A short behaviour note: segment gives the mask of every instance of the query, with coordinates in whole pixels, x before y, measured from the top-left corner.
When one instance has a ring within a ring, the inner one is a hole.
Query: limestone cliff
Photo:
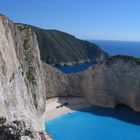
[[[43,113],[45,109],[45,87],[43,78],[42,63],[41,65],[40,54],[38,48],[38,44],[35,33],[29,28],[22,28],[15,25],[9,19],[2,15],[0,15],[0,120],[5,119],[5,123],[0,124],[0,139],[4,140],[16,137],[17,140],[21,138],[23,139],[32,138],[35,140],[41,140],[40,132],[42,134],[44,124],[43,119]],[[18,135],[16,135],[16,127],[20,128]]]
[[[136,111],[140,111],[140,72],[139,74],[140,68],[140,59],[124,56],[114,56],[102,62],[91,68],[83,73],[84,80],[81,82],[82,86],[82,94],[93,104],[98,105],[102,107],[113,107],[113,108],[118,104],[123,104],[127,105]]]
[[[46,91],[47,98],[61,96],[78,96],[86,98],[88,101],[94,105],[111,108],[115,108],[117,104],[122,104],[126,105],[130,107],[136,111],[140,111],[140,72],[139,74],[140,68],[140,59],[135,58],[126,56],[114,56],[102,61],[102,62],[91,67],[87,70],[83,72],[74,74],[69,74],[67,75],[62,73],[57,70],[50,68],[50,70],[45,68],[44,66],[45,72],[43,73],[48,75],[44,75],[45,79],[46,86],[49,85],[48,89]]]
[[[79,77],[80,74],[69,75],[65,74],[58,70],[52,67],[47,64],[43,63],[44,76],[46,91],[45,89],[46,93],[46,98],[60,97],[71,96],[75,96],[79,97],[82,96],[80,91],[81,89],[80,84],[81,86],[81,83]]]

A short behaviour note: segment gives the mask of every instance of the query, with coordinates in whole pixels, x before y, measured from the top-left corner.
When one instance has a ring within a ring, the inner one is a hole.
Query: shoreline
[[[91,104],[87,102],[84,98],[74,97],[62,97],[58,98],[52,98],[47,100],[46,103],[45,119],[45,122],[47,122],[56,118],[62,115],[69,113],[71,113],[80,109],[82,109],[92,106]]]

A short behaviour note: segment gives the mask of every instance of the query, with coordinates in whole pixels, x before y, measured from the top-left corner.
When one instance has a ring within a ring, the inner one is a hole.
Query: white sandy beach
[[[67,113],[71,113],[76,110],[85,108],[91,106],[91,104],[86,101],[86,100],[82,98],[72,97],[63,97],[59,98],[55,98],[49,99],[47,100],[46,109],[46,115],[45,113],[46,118],[46,122],[57,117]],[[65,103],[66,103],[68,104],[66,105],[65,105],[62,107],[56,108],[59,106]]]

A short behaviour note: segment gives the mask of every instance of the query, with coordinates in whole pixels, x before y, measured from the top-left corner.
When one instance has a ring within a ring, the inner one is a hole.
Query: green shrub
[[[36,84],[35,77],[33,73],[33,68],[31,67],[30,66],[27,72],[26,71],[26,76],[30,83],[32,83],[32,85],[35,85]]]
[[[140,58],[137,58],[132,56],[120,55],[117,55],[113,56],[107,59],[109,61],[107,62],[112,61],[116,59],[123,59],[124,61],[128,61],[132,60],[136,62],[138,64],[140,64]]]
[[[28,40],[26,39],[24,39],[23,46],[25,50],[28,50],[29,46],[28,45]]]

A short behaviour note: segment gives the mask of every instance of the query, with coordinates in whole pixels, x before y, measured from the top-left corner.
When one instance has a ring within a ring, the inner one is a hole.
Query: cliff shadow
[[[63,106],[67,106],[66,107],[76,111],[79,111],[94,114],[92,115],[96,115],[104,117],[110,117],[116,119],[132,124],[140,126],[140,112],[136,112],[127,106],[123,105],[117,105],[116,108],[112,109],[108,108],[103,108],[91,105],[90,108],[87,104],[87,107],[83,109],[75,109],[75,107],[70,105],[69,106],[70,102],[67,102],[67,100],[64,101],[63,99],[59,98],[58,102]],[[83,104],[85,104],[84,100],[83,99]],[[80,103],[80,100],[79,101]]]

